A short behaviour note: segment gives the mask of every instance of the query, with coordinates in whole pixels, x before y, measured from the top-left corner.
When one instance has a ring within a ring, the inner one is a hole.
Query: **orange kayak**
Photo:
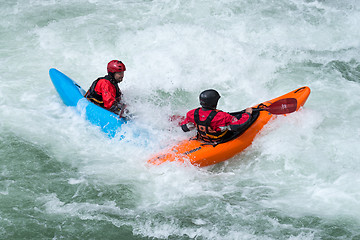
[[[165,162],[171,162],[176,161],[182,163],[189,162],[193,165],[203,167],[215,164],[227,160],[246,149],[252,142],[256,136],[268,121],[276,116],[266,111],[261,111],[252,114],[251,124],[248,128],[231,140],[215,145],[203,142],[194,138],[192,139],[183,141],[172,147],[164,151],[154,155],[147,163],[154,165],[159,165]],[[279,100],[287,98],[295,98],[297,101],[296,111],[304,105],[310,93],[310,88],[305,86],[304,86],[281,96],[254,106],[252,108],[262,107],[266,107]],[[236,113],[229,113],[235,116],[236,116]],[[237,112],[238,114],[243,112]]]

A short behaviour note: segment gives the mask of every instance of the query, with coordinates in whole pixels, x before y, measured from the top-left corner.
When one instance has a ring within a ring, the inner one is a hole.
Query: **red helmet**
[[[121,61],[117,60],[113,60],[108,63],[107,68],[108,73],[110,73],[121,72],[126,71],[126,67],[125,66]]]

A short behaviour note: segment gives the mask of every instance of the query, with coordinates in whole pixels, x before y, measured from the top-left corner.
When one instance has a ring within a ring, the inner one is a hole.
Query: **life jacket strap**
[[[204,121],[200,121],[200,119],[199,112],[200,108],[197,108],[194,113],[194,119],[197,126],[198,134],[197,138],[207,142],[212,142],[217,141],[225,135],[228,131],[229,130],[223,131],[225,132],[217,133],[215,130],[214,133],[209,132],[209,129],[211,129],[210,124],[211,122],[219,111],[220,110],[212,110],[210,114],[208,116]]]

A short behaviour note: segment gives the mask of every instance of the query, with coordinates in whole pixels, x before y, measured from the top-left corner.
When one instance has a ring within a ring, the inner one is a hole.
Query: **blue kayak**
[[[110,138],[113,138],[121,127],[121,126],[127,122],[126,118],[121,118],[117,115],[103,108],[98,106],[91,102],[87,100],[84,96],[86,92],[74,81],[70,78],[61,72],[54,68],[50,68],[49,73],[52,82],[65,105],[70,106],[74,106],[81,113],[85,113],[86,118],[93,124],[100,127]]]

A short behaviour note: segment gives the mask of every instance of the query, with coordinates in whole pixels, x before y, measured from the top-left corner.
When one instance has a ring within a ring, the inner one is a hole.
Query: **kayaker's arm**
[[[118,117],[124,117],[122,116],[125,110],[126,106],[125,104],[118,102],[115,101],[112,106],[109,110],[114,113],[118,115],[120,116]]]
[[[250,116],[249,119],[245,122],[241,124],[228,125],[223,127],[219,127],[221,130],[223,132],[227,130],[233,131],[237,131],[243,127],[250,119]]]
[[[194,119],[193,114],[195,110],[196,109],[189,111],[186,115],[185,119],[180,123],[181,128],[184,132],[188,132],[196,128],[195,124],[194,123]]]
[[[252,112],[252,108],[247,108],[245,112],[241,117],[235,124],[231,124],[226,126],[218,127],[220,128],[222,132],[228,130],[233,131],[237,131],[243,127],[246,123],[247,124],[249,120],[250,122]]]

